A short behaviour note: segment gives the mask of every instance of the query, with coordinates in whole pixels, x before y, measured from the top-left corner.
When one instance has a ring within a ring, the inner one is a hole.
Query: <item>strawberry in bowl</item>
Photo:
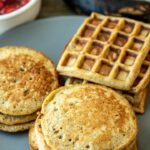
[[[0,34],[1,34],[12,28],[24,23],[34,20],[37,16],[40,10],[41,4],[41,0],[0,0]]]
[[[22,7],[27,4],[30,0],[0,0],[0,15],[7,14],[12,12]]]

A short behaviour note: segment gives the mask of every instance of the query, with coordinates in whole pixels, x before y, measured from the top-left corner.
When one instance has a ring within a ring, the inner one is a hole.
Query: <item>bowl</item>
[[[17,10],[14,11],[8,14],[0,15],[0,34],[2,34],[7,31],[10,30],[10,29],[27,22],[34,20],[37,16],[40,10],[41,4],[41,0],[30,0],[27,4]]]

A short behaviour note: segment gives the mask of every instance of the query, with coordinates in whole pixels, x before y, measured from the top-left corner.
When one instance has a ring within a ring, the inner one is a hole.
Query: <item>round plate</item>
[[[85,17],[70,16],[68,17],[59,17],[51,18],[33,22],[19,27],[5,34],[0,36],[0,46],[11,45],[19,45],[34,48],[40,51],[41,51],[47,55],[57,64],[60,56],[64,48],[67,43],[71,38],[84,19]],[[0,150],[29,150],[28,139],[27,132],[22,133],[12,134],[1,132],[0,133]],[[139,120],[139,124],[138,145],[138,150],[149,150],[150,130],[150,101],[148,101],[145,114],[144,115],[140,115],[138,116]],[[148,99],[150,99],[150,95],[149,93],[147,100]],[[149,92],[150,94],[150,89],[149,88]]]

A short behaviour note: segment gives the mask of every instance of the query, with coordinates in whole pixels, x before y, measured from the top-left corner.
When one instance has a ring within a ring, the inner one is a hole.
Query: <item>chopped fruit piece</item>
[[[23,6],[29,2],[31,0],[21,0],[20,5]]]
[[[4,4],[1,0],[0,3],[0,9],[3,8]]]
[[[2,0],[2,1],[5,5],[13,3],[15,3],[19,0]]]
[[[0,0],[0,15],[8,14],[9,13],[13,12],[17,10],[29,2],[31,0]]]
[[[1,10],[1,14],[7,14],[14,11],[20,7],[19,5],[13,5],[15,4],[11,5],[13,4],[9,5],[8,5]]]

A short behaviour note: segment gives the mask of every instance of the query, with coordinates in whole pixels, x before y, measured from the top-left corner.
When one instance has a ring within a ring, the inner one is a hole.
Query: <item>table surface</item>
[[[70,8],[63,0],[42,0],[42,5],[40,13],[37,19],[50,17],[53,16],[59,16],[74,15],[79,15],[72,10]],[[79,12],[80,15],[83,13]],[[150,0],[146,0],[149,1],[150,3]]]
[[[43,18],[49,17],[51,16],[55,16],[70,15],[76,15],[76,13],[71,10],[68,6],[68,5],[65,4],[63,0],[42,0],[42,5],[40,13],[38,17],[38,19]]]

